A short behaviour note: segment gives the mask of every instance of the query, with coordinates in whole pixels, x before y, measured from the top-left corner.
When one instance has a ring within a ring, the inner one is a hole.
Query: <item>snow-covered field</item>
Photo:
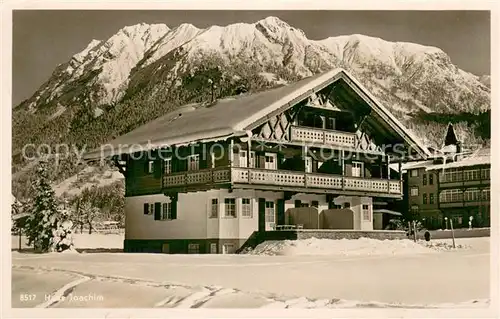
[[[463,249],[439,250],[424,247],[419,243],[406,242],[407,248],[388,248],[385,253],[373,254],[373,250],[362,250],[375,244],[363,240],[344,241],[345,246],[352,249],[352,254],[325,253],[325,249],[341,243],[313,243],[321,248],[319,254],[257,255],[180,255],[124,253],[36,254],[12,252],[12,307],[65,307],[110,308],[156,307],[195,308],[343,308],[376,307],[487,307],[489,303],[489,237],[456,240]],[[19,296],[28,289],[38,296],[35,300],[21,301]],[[435,247],[439,242],[441,247],[448,240],[432,241]],[[46,301],[43,297],[46,294],[54,297]],[[415,254],[408,252],[415,249]]]

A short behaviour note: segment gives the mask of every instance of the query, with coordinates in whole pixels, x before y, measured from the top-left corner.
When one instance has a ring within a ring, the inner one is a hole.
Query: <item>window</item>
[[[434,204],[434,193],[430,193],[429,196],[429,204]]]
[[[154,172],[154,161],[148,161],[148,173],[150,174]]]
[[[363,169],[363,163],[361,162],[354,162],[353,160],[352,165],[352,176],[355,177],[362,177]]]
[[[372,220],[370,218],[370,214],[369,205],[365,204],[362,205],[363,216],[363,220],[368,221]]]
[[[490,179],[490,168],[486,168],[488,169],[482,169],[481,172],[481,179],[485,179],[486,180]]]
[[[254,151],[250,151],[250,168],[255,168],[255,153]]]
[[[463,172],[456,169],[449,169],[444,173],[440,174],[440,181],[445,182],[443,183],[450,182],[457,182],[462,181],[463,173]]]
[[[418,177],[418,169],[412,169],[414,170],[410,170],[411,177]]]
[[[218,214],[219,208],[218,200],[217,198],[213,198],[212,200],[211,198],[211,206],[210,211],[209,218],[218,218]]]
[[[475,188],[469,188],[471,189],[467,189],[464,193],[464,201],[478,201],[480,198],[480,193],[479,189]]]
[[[235,198],[226,198],[225,201],[225,217],[236,217],[236,205]]]
[[[277,154],[271,153],[266,153],[265,156],[265,169],[271,169],[276,170],[277,168],[277,159],[276,161]]]
[[[422,181],[423,185],[427,185],[427,175],[425,174],[423,174],[423,180]]]
[[[250,157],[249,161],[247,157],[248,156],[248,152],[245,150],[243,150],[239,152],[239,167],[248,167],[248,164],[249,164],[250,169],[255,167],[255,153],[254,151],[250,151]]]
[[[314,207],[318,208],[319,206],[319,201],[312,201],[311,204],[312,207]]]
[[[485,200],[489,201],[490,199],[490,188],[486,188],[482,190],[482,200]]]
[[[188,254],[198,254],[200,253],[199,248],[199,244],[188,244]]]
[[[427,194],[425,193],[423,193],[423,204],[427,204]]]
[[[327,129],[335,130],[336,128],[335,118],[328,118],[327,127]]]
[[[411,191],[411,196],[418,196],[419,192],[418,187],[412,187],[410,191]]]
[[[350,207],[350,202],[345,202],[343,206],[343,208],[350,208],[351,206]]]
[[[199,155],[197,154],[193,155],[188,156],[187,161],[188,159],[188,171],[194,171],[199,170]]]
[[[166,158],[168,159],[164,159],[164,173],[165,175],[173,173],[172,172],[172,163],[171,158]]]
[[[308,156],[309,157],[305,157],[305,172],[308,173],[312,173],[312,158]]]
[[[468,181],[472,181],[481,179],[480,178],[480,170],[478,169],[474,170],[471,170],[463,171],[463,180]]]
[[[251,203],[251,199],[247,198],[242,198],[242,217],[251,218],[253,217]]]
[[[275,221],[275,214],[274,205],[274,201],[266,201],[265,204],[265,221],[269,223],[274,223]]]
[[[430,173],[429,176],[429,185],[433,185],[433,180],[434,174]]]
[[[247,151],[245,150],[243,150],[239,152],[239,167],[247,167]]]
[[[445,190],[439,193],[439,201],[442,202],[461,202],[463,199],[463,193],[461,190],[457,189],[448,189],[450,190]]]
[[[162,206],[161,219],[164,220],[171,220],[172,218],[172,207],[171,203],[163,203]]]

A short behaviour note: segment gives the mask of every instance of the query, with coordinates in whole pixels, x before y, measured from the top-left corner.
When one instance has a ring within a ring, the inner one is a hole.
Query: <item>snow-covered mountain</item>
[[[150,25],[143,23],[137,25],[124,27],[106,41],[92,40],[85,49],[73,56],[70,61],[58,66],[50,78],[35,94],[28,105],[30,109],[35,108],[41,103],[50,103],[70,91],[75,91],[73,87],[77,82],[82,82],[93,90],[87,97],[97,104],[107,104],[118,101],[122,96],[128,84],[128,78],[131,71],[144,56],[145,52],[170,30],[165,24],[156,24]],[[80,96],[76,95],[75,100]]]
[[[326,70],[333,67],[344,67],[353,72],[393,109],[407,113],[421,110],[428,111],[471,111],[488,109],[490,90],[481,78],[458,68],[441,49],[412,43],[390,42],[381,39],[361,35],[339,36],[317,41],[308,39],[304,32],[275,17],[269,17],[251,24],[241,23],[224,26],[214,26],[204,29],[200,29],[190,24],[183,24],[172,29],[162,24],[149,25],[144,23],[123,28],[106,41],[94,41],[65,64],[59,66],[48,81],[26,103],[32,110],[42,105],[57,102],[65,105],[77,101],[95,105],[118,103],[123,98],[131,83],[142,88],[146,86],[154,93],[153,86],[167,87],[183,73],[191,71],[208,59],[216,59],[221,67],[229,67],[236,63],[250,63],[265,73],[286,73],[294,76],[292,80]],[[390,91],[393,97],[384,97]]]

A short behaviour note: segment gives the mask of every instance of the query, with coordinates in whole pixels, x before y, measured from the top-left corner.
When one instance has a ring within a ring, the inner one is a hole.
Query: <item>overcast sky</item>
[[[254,22],[270,15],[278,17],[295,27],[302,29],[310,39],[321,39],[333,36],[354,34],[356,33],[378,37],[391,41],[404,41],[439,47],[448,53],[454,63],[464,70],[480,75],[490,73],[490,15],[488,11],[184,11],[140,11],[98,10],[92,11],[72,10],[18,11],[13,12],[13,101],[14,105],[31,96],[40,85],[47,80],[57,65],[68,61],[71,56],[85,48],[92,39],[106,40],[124,26],[140,23],[163,23],[172,28],[182,23],[191,23],[201,28],[213,25],[225,25],[238,22]]]

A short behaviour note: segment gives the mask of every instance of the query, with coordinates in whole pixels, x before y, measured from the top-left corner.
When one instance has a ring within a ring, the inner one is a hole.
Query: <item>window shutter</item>
[[[297,208],[301,207],[301,201],[299,200],[295,200],[295,208]]]
[[[143,206],[143,211],[145,215],[149,214],[149,205],[148,203],[144,203]]]
[[[284,225],[285,223],[285,203],[284,199],[278,199],[277,202],[277,224],[280,225]]]
[[[261,231],[265,231],[265,198],[259,198],[258,203],[258,230]]]
[[[265,153],[263,152],[256,152],[256,162],[257,160],[256,167],[259,168],[265,168]]]
[[[280,153],[277,153],[277,169],[281,169],[284,168],[284,154]]]
[[[154,206],[154,220],[161,220],[161,204],[160,202],[156,202]]]
[[[162,172],[162,160],[156,160],[154,163],[153,168],[154,178],[158,179],[161,178]]]
[[[172,220],[177,219],[177,207],[178,201],[176,200],[172,200],[171,203],[171,218]]]

